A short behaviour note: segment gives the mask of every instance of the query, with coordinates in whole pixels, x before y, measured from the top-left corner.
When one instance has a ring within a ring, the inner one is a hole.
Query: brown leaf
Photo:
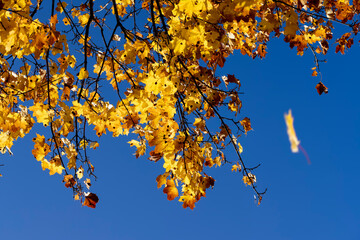
[[[323,92],[324,93],[327,94],[328,92],[328,88],[321,82],[319,82],[316,86],[317,91],[320,96]]]
[[[151,151],[150,153],[150,157],[148,159],[155,162],[159,161],[162,157],[163,155],[163,153],[158,153],[154,151]]]
[[[63,181],[61,182],[65,182],[65,187],[70,188],[71,188],[75,185],[76,181],[74,180],[73,175],[65,175]]]
[[[230,83],[236,83],[240,88],[241,84],[239,79],[238,79],[233,75],[228,74],[227,79],[229,84]]]
[[[83,204],[85,206],[87,206],[91,208],[95,208],[97,203],[98,203],[99,199],[97,195],[93,193],[89,193],[87,194],[86,195],[85,200]]]

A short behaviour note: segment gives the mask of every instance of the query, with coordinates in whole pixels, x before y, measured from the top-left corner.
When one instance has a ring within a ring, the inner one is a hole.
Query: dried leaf
[[[74,178],[73,179],[73,175],[65,175],[63,181],[61,182],[65,182],[65,187],[70,188],[72,188],[75,184],[76,182]]]
[[[317,91],[320,96],[323,92],[324,93],[327,94],[328,92],[328,88],[321,82],[319,82],[316,86]]]
[[[85,193],[85,200],[83,204],[85,206],[87,206],[91,208],[95,208],[97,203],[98,203],[99,199],[97,195],[93,193]]]

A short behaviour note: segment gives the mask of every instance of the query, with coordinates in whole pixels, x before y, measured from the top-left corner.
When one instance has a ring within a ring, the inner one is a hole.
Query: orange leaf
[[[75,181],[73,177],[73,175],[65,175],[63,181],[64,183],[65,181],[65,187],[70,188],[74,186],[76,182]]]
[[[192,196],[191,196],[185,195],[187,196],[182,196],[180,200],[182,203],[183,201],[183,208],[187,208],[188,207],[193,210],[195,207],[195,203],[198,201]]]
[[[170,200],[174,200],[178,195],[178,189],[177,189],[173,180],[167,180],[166,186],[163,191],[166,195],[167,193],[167,199]]]
[[[250,119],[246,117],[241,121],[240,122],[243,127],[245,131],[245,133],[246,133],[251,130],[252,130],[250,120]]]
[[[160,188],[162,187],[162,185],[166,184],[167,180],[166,178],[168,177],[169,173],[163,173],[165,174],[159,175],[156,179],[157,183],[157,187]]]

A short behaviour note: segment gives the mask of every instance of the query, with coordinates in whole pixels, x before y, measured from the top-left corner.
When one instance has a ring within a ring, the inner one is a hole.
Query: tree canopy
[[[262,58],[266,56],[267,43],[273,38],[282,38],[290,48],[295,48],[299,56],[307,51],[314,56],[314,66],[312,75],[321,77],[319,56],[327,54],[330,46],[335,45],[334,50],[343,54],[352,46],[359,29],[360,0],[332,0],[161,0],[59,1],[0,0],[0,149],[3,154],[12,154],[11,147],[18,138],[22,138],[37,125],[44,127],[46,131],[34,129],[37,133],[32,153],[43,170],[49,170],[49,175],[60,174],[66,187],[72,189],[74,198],[87,206],[94,208],[99,200],[97,195],[89,190],[92,180],[96,178],[96,159],[91,159],[91,152],[99,146],[98,138],[107,133],[115,137],[130,134],[133,138],[128,144],[134,148],[136,158],[145,155],[149,160],[163,164],[164,172],[156,178],[158,188],[162,188],[169,201],[178,197],[184,208],[194,208],[197,201],[206,196],[206,190],[214,187],[215,179],[205,173],[207,169],[228,164],[232,166],[231,170],[238,173],[244,183],[252,188],[259,205],[266,190],[258,189],[255,174],[256,166],[248,166],[241,156],[243,149],[238,138],[252,129],[249,116],[242,115],[241,84],[237,76],[229,74],[220,76],[218,72],[231,54],[241,54],[253,58]],[[313,83],[319,94],[328,92],[321,79]],[[238,158],[229,160],[224,153],[225,148],[233,148]],[[292,145],[298,140],[294,134]]]

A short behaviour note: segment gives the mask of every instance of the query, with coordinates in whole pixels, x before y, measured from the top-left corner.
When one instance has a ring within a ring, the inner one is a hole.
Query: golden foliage
[[[252,1],[234,0],[169,1],[163,0],[125,1],[113,0],[104,6],[95,5],[93,0],[75,5],[70,1],[58,2],[52,14],[47,15],[48,23],[37,18],[43,8],[25,0],[7,0],[0,3],[0,152],[12,154],[11,147],[17,139],[28,134],[35,124],[41,124],[49,131],[44,135],[38,134],[33,140],[35,144],[32,153],[44,170],[49,168],[50,174],[64,174],[65,186],[73,189],[74,197],[88,207],[95,208],[99,198],[93,193],[85,194],[84,189],[90,187],[90,178],[95,178],[95,169],[88,156],[95,149],[99,148],[98,138],[109,132],[115,137],[131,134],[130,146],[135,147],[135,158],[149,154],[149,160],[162,163],[165,172],[156,178],[158,188],[163,186],[169,200],[178,197],[184,208],[194,208],[197,201],[206,196],[206,190],[214,186],[215,180],[204,172],[207,168],[219,167],[229,162],[224,155],[224,149],[231,145],[238,157],[231,170],[242,174],[245,185],[251,185],[260,203],[263,192],[259,192],[254,184],[256,179],[241,157],[243,149],[238,139],[242,132],[246,133],[252,129],[250,119],[244,116],[238,119],[242,106],[239,90],[242,84],[232,73],[219,77],[216,69],[224,66],[228,57],[236,50],[252,58],[267,56],[267,43],[271,38],[283,36],[284,40],[301,55],[310,47],[315,57],[317,66],[313,70],[312,76],[321,76],[316,55],[327,54],[332,38],[336,46],[335,51],[344,54],[353,44],[359,29],[359,23],[353,20],[360,10],[358,1],[301,1],[256,0]],[[293,152],[297,149],[298,142],[293,127],[291,113],[285,116]],[[334,23],[340,23],[349,27],[347,32],[337,38],[333,36]],[[316,87],[319,94],[327,93],[327,89],[321,81]],[[141,13],[145,20],[135,21]],[[78,181],[84,177],[88,178],[84,181]]]

